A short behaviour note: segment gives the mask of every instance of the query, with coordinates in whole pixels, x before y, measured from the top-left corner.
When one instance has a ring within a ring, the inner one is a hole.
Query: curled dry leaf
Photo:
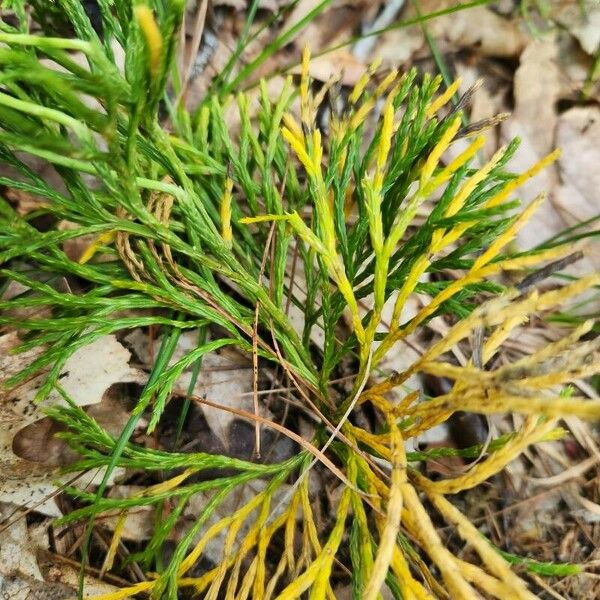
[[[476,48],[483,56],[488,56],[508,58],[518,56],[526,44],[529,38],[528,34],[520,28],[518,20],[505,18],[495,13],[487,7],[477,6],[435,19],[431,20],[428,25],[430,31],[437,40],[445,39],[455,47],[470,49]],[[422,0],[420,4],[422,15],[456,6],[456,2],[452,0]]]
[[[56,467],[74,458],[64,444],[52,438],[56,430],[51,421],[45,417],[41,408],[64,402],[58,392],[52,392],[41,405],[34,402],[34,397],[42,382],[43,374],[10,389],[0,389],[0,500],[28,507],[39,505],[36,510],[52,516],[59,516],[58,508],[52,500],[42,501],[56,490],[55,483],[61,479],[56,472]],[[79,406],[100,405],[104,395],[113,385],[123,382],[143,382],[144,374],[129,366],[130,352],[111,335],[99,339],[74,353],[64,366],[60,377],[61,385]],[[20,342],[15,332],[0,337],[0,384],[32,362],[44,349],[38,349],[19,354],[10,353]],[[118,430],[123,423],[113,423]],[[110,411],[114,418],[118,413]],[[111,423],[102,423],[109,428]]]
[[[553,19],[568,30],[578,41],[584,51],[590,55],[594,55],[600,47],[600,5],[594,0],[554,0],[553,4],[552,15]]]
[[[210,354],[203,357],[202,368],[194,389],[194,395],[207,398],[212,401],[227,408],[241,409],[253,413],[253,379],[251,362],[236,352],[229,352],[225,348],[223,352]],[[229,447],[230,441],[229,430],[232,423],[238,417],[230,412],[202,405],[204,415],[210,429],[221,441],[225,448]],[[185,396],[193,374],[189,371],[182,375],[175,387],[175,392]]]
[[[312,60],[309,66],[309,70],[311,77],[322,82],[326,82],[333,77],[339,77],[342,84],[346,86],[354,86],[364,72],[365,68],[365,64],[344,49],[341,49],[316,58]],[[301,73],[301,66],[296,66],[290,72],[296,74]]]
[[[556,190],[554,203],[569,226],[589,219],[600,214],[600,201],[598,195],[600,187],[600,110],[597,106],[573,107],[561,115],[557,124],[556,142],[563,152],[558,162],[560,184]],[[600,249],[596,243],[586,250],[595,270],[600,269]]]
[[[508,86],[500,80],[491,79],[488,73],[482,70],[476,65],[458,63],[456,69],[462,81],[459,91],[460,95],[472,90],[471,95],[469,117],[471,123],[493,122],[499,115],[506,114],[508,110],[506,99]],[[486,140],[481,152],[482,158],[488,161],[499,148],[499,127],[493,126],[485,129]],[[476,85],[478,81],[483,81],[483,85]],[[466,142],[469,140],[461,140]]]
[[[205,355],[202,359],[202,366],[191,395],[205,398],[226,408],[234,408],[253,412],[253,377],[251,356],[242,354],[224,347],[219,352]],[[211,432],[220,440],[223,450],[229,449],[231,436],[230,427],[237,415],[201,404],[201,409]],[[149,337],[145,331],[137,329],[125,336],[125,341],[145,366],[150,367],[152,360]],[[171,366],[198,346],[198,331],[184,331],[180,336],[170,362]],[[187,395],[192,378],[193,366],[189,366],[183,373],[174,385],[173,395],[183,397]],[[160,346],[160,338],[153,343],[154,351]],[[263,408],[262,416],[270,417]]]
[[[305,26],[299,29],[293,40],[297,49],[301,50],[308,45],[313,53],[331,47],[352,37],[364,24],[369,22],[377,12],[380,3],[367,0],[337,0],[327,7],[314,19],[307,22]],[[322,4],[322,0],[299,0],[287,18],[281,30],[288,31],[305,19],[308,13]]]
[[[374,59],[380,56],[383,68],[396,68],[400,65],[408,64],[416,53],[424,47],[425,41],[422,31],[415,27],[412,28],[392,30],[385,33],[378,37],[377,43],[368,58]]]
[[[597,215],[600,207],[596,193],[600,184],[597,165],[600,158],[600,112],[597,107],[575,107],[558,116],[556,105],[561,96],[561,75],[558,65],[558,45],[554,37],[532,41],[523,52],[514,80],[514,115],[502,125],[502,137],[506,140],[518,136],[523,141],[509,165],[512,170],[525,169],[557,147],[563,151],[557,163],[523,185],[521,195],[526,204],[541,192],[548,191],[548,200],[519,233],[518,240],[521,248],[533,247],[568,227]],[[586,258],[572,267],[574,273],[590,272],[598,269],[600,265],[597,247],[591,246],[586,249]]]
[[[17,509],[14,505],[0,503],[0,522],[10,519],[11,525],[0,529],[0,597],[15,600],[66,600],[75,597],[78,580],[78,570],[73,566],[64,562],[56,562],[52,554],[37,546],[35,537],[31,536],[24,515],[14,514]],[[113,592],[118,588],[86,575],[86,597]]]
[[[515,74],[514,83],[514,110],[511,118],[502,124],[501,137],[505,143],[516,136],[521,137],[521,144],[508,167],[515,172],[522,168],[526,169],[553,150],[555,129],[558,118],[556,110],[560,87],[560,74],[556,63],[558,54],[557,47],[554,39],[540,39],[530,43],[521,56],[520,65]],[[563,229],[565,225],[560,215],[547,202],[525,226],[519,234],[519,243],[522,248],[531,247],[552,236]],[[553,165],[524,184],[521,189],[521,196],[526,204],[539,194],[552,191],[558,183],[557,167]]]

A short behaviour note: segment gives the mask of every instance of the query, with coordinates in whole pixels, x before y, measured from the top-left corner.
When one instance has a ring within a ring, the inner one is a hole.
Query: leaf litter
[[[0,501],[8,502],[25,507],[35,507],[37,511],[53,516],[60,516],[59,512],[53,501],[42,501],[55,493],[57,481],[65,481],[71,477],[58,476],[57,468],[73,461],[74,455],[64,443],[53,437],[57,431],[43,413],[45,408],[64,402],[57,392],[52,391],[43,403],[35,403],[34,398],[43,376],[37,376],[8,391],[0,388]],[[111,387],[121,383],[140,383],[144,380],[143,373],[129,365],[130,353],[114,336],[106,336],[78,351],[66,362],[60,377],[62,387],[80,407],[87,407],[113,433],[120,431],[126,410],[107,396]],[[16,333],[9,333],[0,337],[0,374],[2,383],[36,358],[40,350],[31,350],[17,354],[12,353],[20,341]],[[102,406],[105,397],[109,407]]]
[[[565,74],[561,65],[560,47],[566,34],[577,40],[582,54],[571,51],[583,74],[588,71],[591,56],[598,50],[598,9],[590,2],[588,16],[584,20],[576,2],[550,2],[552,16],[567,32],[552,31],[540,38],[532,34],[515,9],[507,16],[483,6],[432,21],[430,31],[457,72],[486,73],[486,85],[473,98],[471,120],[486,119],[505,110],[512,110],[512,117],[502,125],[499,143],[517,134],[524,142],[512,161],[516,172],[558,145],[564,152],[557,165],[522,190],[526,200],[534,197],[538,188],[549,190],[551,201],[521,233],[520,246],[529,247],[560,232],[563,228],[594,217],[600,212],[597,192],[600,143],[598,102],[562,109],[558,106],[565,97]],[[553,468],[566,459],[585,462],[593,452],[598,432],[579,423],[566,441],[545,443],[552,453],[536,450],[524,461],[518,460],[498,484],[502,492],[492,492],[492,499],[473,497],[472,517],[493,535],[500,533],[522,554],[540,553],[539,539],[562,540],[558,553],[547,549],[547,559],[577,562],[596,560],[600,528],[583,514],[584,525],[576,521],[583,513],[561,514],[559,519],[549,519],[558,511],[555,491],[514,511],[510,506],[529,494],[529,477],[553,477]],[[43,413],[32,402],[36,383],[34,379],[21,387],[16,398],[0,396],[2,409],[0,427],[2,478],[0,500],[53,516],[61,513],[50,503],[37,504],[55,491],[58,479],[54,467],[67,457],[59,456],[51,468],[23,459],[22,454],[33,456],[37,451],[26,452],[27,437],[19,436],[20,455],[14,454],[14,440],[25,428],[43,420]],[[61,383],[80,406],[101,405],[110,386],[124,382],[141,383],[152,358],[148,333],[138,329],[121,343],[112,335],[67,363]],[[206,356],[193,395],[218,398],[220,404],[252,411],[252,371],[248,358],[224,353]],[[309,38],[322,47],[357,30],[377,14],[379,3],[337,3],[334,18],[326,12],[291,43],[300,49]],[[426,44],[417,28],[390,32],[378,37],[371,54],[382,55],[389,66],[427,63]],[[344,85],[351,85],[366,59],[344,51],[325,56],[314,66],[314,77],[325,79],[343,67]],[[197,79],[194,99],[202,95],[202,84],[224,64],[234,42],[236,28],[221,27],[212,56],[218,65],[204,70]],[[201,410],[208,429],[227,447],[235,417],[227,412],[203,406]],[[12,333],[1,338],[0,373],[8,376],[22,364],[35,358],[34,352],[9,357],[8,351],[18,342]],[[594,580],[582,574],[576,582],[556,584],[555,589],[571,598],[594,597]],[[516,350],[526,340],[534,346],[541,337],[551,336],[549,324],[529,324],[513,335]],[[579,473],[573,492],[598,507],[600,491],[593,477]],[[41,579],[35,560],[23,549],[22,564],[10,566],[28,579]],[[285,23],[290,27],[318,2],[301,1]],[[587,250],[583,272],[600,268],[597,247]],[[185,398],[193,375],[188,368],[175,389]],[[186,332],[179,341],[182,353],[195,345],[196,332]],[[24,520],[10,534],[18,545],[28,538]],[[424,0],[418,4],[425,13],[453,3]],[[31,443],[46,448],[54,431],[46,429]],[[388,368],[403,367],[408,358],[400,349]],[[141,365],[132,366],[126,347],[134,348]],[[113,493],[134,494],[134,487],[114,486]],[[506,60],[519,60],[507,81]],[[400,16],[412,16],[412,6],[406,6]],[[504,506],[497,511],[483,508],[488,500],[491,506]],[[224,539],[214,538],[215,554]],[[267,11],[275,10],[272,2],[262,4]],[[122,424],[113,413],[115,431]],[[590,543],[580,542],[579,528]],[[502,431],[502,421],[491,425]],[[206,499],[198,496],[195,501],[201,505]],[[111,414],[103,425],[111,427]],[[247,485],[244,493],[257,493]],[[136,535],[133,528],[124,538]],[[62,401],[55,395],[49,402]],[[494,147],[483,150],[491,155]],[[226,25],[232,16],[225,14]],[[420,340],[410,340],[418,347]]]

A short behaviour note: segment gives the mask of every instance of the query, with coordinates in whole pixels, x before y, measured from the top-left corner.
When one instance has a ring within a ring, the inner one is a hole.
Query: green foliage
[[[261,82],[256,113],[247,94],[229,95],[295,32],[285,32],[236,75],[232,61],[212,91],[191,114],[177,100],[180,83],[173,61],[184,1],[100,2],[103,32],[100,39],[77,1],[58,0],[44,36],[27,33],[22,3],[12,2],[20,25],[0,25],[0,161],[8,168],[0,184],[41,198],[40,209],[24,217],[0,197],[0,276],[28,288],[16,298],[0,301],[0,324],[22,332],[22,349],[44,348],[37,359],[6,383],[13,386],[42,371],[47,371],[37,399],[58,388],[64,362],[78,349],[107,334],[152,325],[164,334],[152,371],[126,426],[116,440],[70,401],[49,413],[69,429],[63,436],[83,456],[76,469],[106,468],[97,491],[70,490],[83,506],[62,518],[63,523],[88,518],[87,539],[98,513],[152,505],[160,515],[165,499],[175,500],[175,509],[158,526],[146,548],[130,558],[159,571],[158,577],[132,587],[127,593],[150,592],[154,598],[176,598],[181,586],[210,594],[297,597],[309,588],[314,598],[331,597],[331,567],[348,529],[355,597],[375,598],[384,580],[397,598],[409,592],[429,598],[406,564],[431,585],[432,577],[409,538],[419,540],[459,599],[470,585],[447,570],[449,558],[429,546],[429,521],[414,489],[428,493],[446,519],[454,518],[440,497],[478,484],[531,443],[556,435],[555,420],[529,418],[522,429],[489,444],[489,457],[450,490],[427,480],[405,462],[451,456],[477,457],[483,448],[404,454],[403,442],[467,406],[489,412],[512,409],[529,414],[598,416],[598,405],[574,398],[535,397],[535,393],[590,372],[581,350],[562,372],[548,366],[543,350],[511,370],[483,370],[507,334],[533,310],[545,310],[596,281],[576,282],[553,296],[501,296],[488,315],[480,300],[506,291],[493,277],[504,269],[521,270],[565,253],[559,244],[515,255],[504,250],[534,208],[516,216],[512,191],[554,158],[554,154],[520,176],[505,171],[519,141],[514,141],[482,167],[474,160],[484,138],[469,139],[466,149],[444,167],[439,160],[452,141],[462,136],[459,111],[444,107],[458,88],[454,84],[439,97],[440,77],[392,73],[376,86],[371,80],[376,64],[352,91],[341,114],[331,111],[328,132],[317,125],[317,112],[340,93],[333,81],[317,91],[309,78],[306,53],[299,85],[289,78],[275,103]],[[141,416],[149,416],[148,433],[159,424],[177,378],[188,368],[197,378],[203,356],[229,345],[257,356],[263,367],[281,365],[319,421],[314,440],[293,439],[301,446],[293,459],[269,466],[224,456],[157,451],[130,443]],[[453,314],[458,325],[408,370],[372,386],[368,378],[397,342],[439,314]],[[318,460],[345,484],[333,525],[326,533],[316,530],[306,475]],[[455,393],[422,403],[411,393],[395,408],[384,395],[420,371],[440,373],[455,381]],[[170,473],[167,480],[127,499],[108,498],[104,491],[116,467]],[[437,360],[457,342],[483,327],[490,330],[482,364],[460,368]],[[193,495],[210,494],[206,507],[178,544],[171,561],[161,569],[160,549]],[[222,530],[228,531],[222,563],[201,577],[187,576],[209,540]],[[244,507],[214,523],[217,507],[234,491],[253,479],[264,483],[264,489]],[[347,417],[364,402],[371,402],[387,429],[378,435],[351,424]],[[429,294],[433,299],[416,317],[402,322],[403,303],[414,292]],[[197,347],[171,362],[182,329],[199,330]],[[94,239],[78,262],[67,257],[63,243],[88,234]],[[330,385],[348,361],[359,371],[350,390]],[[275,534],[283,536],[286,550],[279,564],[271,565],[265,556]],[[302,292],[290,282],[290,263],[296,255],[305,277]],[[60,276],[82,281],[83,294],[62,291],[54,285]],[[567,352],[592,326],[585,323],[555,351]],[[304,316],[303,331],[296,331],[285,307],[290,301]],[[393,298],[395,315],[388,331],[381,330],[383,306]],[[300,511],[304,530],[299,559],[294,556],[296,518]],[[521,593],[523,587],[501,569],[498,582]],[[51,167],[52,177],[43,177],[29,164],[32,157]],[[450,270],[462,272],[460,279],[421,278]],[[52,227],[41,232],[32,223],[39,216],[49,217]],[[115,62],[114,43],[125,51],[124,69]],[[325,333],[323,349],[310,342],[316,329]],[[39,307],[41,314],[22,317],[15,309]],[[390,476],[377,467],[374,458],[386,461]],[[324,0],[298,27],[329,4]],[[72,35],[64,34],[56,19],[66,22]],[[300,99],[300,124],[294,114],[295,100]],[[57,226],[63,219],[75,225],[66,231]],[[242,39],[248,39],[254,3]],[[371,309],[364,311],[358,303],[372,299]],[[163,106],[170,117],[168,127],[161,118]],[[286,496],[283,483],[295,482]]]

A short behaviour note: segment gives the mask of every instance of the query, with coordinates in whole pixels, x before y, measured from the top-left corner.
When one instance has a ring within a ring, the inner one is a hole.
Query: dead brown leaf
[[[323,12],[299,31],[294,40],[297,49],[301,50],[307,45],[313,53],[347,40],[358,31],[363,23],[369,22],[371,17],[375,14],[380,4],[378,0],[336,0]],[[300,22],[312,10],[320,4],[322,0],[300,0],[288,17],[281,30],[286,31]]]
[[[573,107],[561,115],[558,121],[556,133],[556,145],[563,150],[558,162],[561,184],[557,191],[556,201],[568,216],[570,225],[596,216],[600,211],[600,199],[598,195],[600,187],[600,108],[596,106]]]
[[[246,361],[239,353],[223,351],[219,353],[207,354],[203,359],[201,372],[196,384],[193,394],[213,400],[219,404],[227,407],[246,410],[250,412],[254,411],[252,392],[253,388],[251,363]],[[220,439],[226,449],[230,446],[229,429],[236,416],[228,412],[203,405],[202,409],[210,430]],[[181,395],[185,395],[191,380],[191,371],[184,373],[176,385],[175,391]]]
[[[382,58],[382,67],[391,69],[408,63],[418,51],[424,47],[425,41],[422,33],[420,29],[414,27],[408,29],[392,30],[383,34],[379,37],[375,47],[369,56],[372,60],[378,57]]]
[[[20,216],[25,216],[35,210],[37,210],[44,206],[44,200],[28,192],[13,188],[8,188],[4,191],[4,195],[9,202],[14,205],[17,212]]]
[[[45,547],[40,548],[36,539],[31,536],[25,517],[14,519],[15,505],[0,503],[0,521],[10,517],[12,525],[0,531],[0,598],[15,600],[63,600],[75,598],[78,581],[78,571],[75,567],[62,562],[48,565],[48,557],[50,553],[45,553],[44,567],[42,571],[38,559],[38,552],[44,553]],[[117,591],[116,587],[85,575],[86,597]]]
[[[600,120],[600,109],[595,105],[585,107],[574,107],[560,116],[557,127],[556,142],[562,153],[558,163],[560,183],[556,190],[553,205],[560,211],[564,221],[571,225],[590,219],[600,214],[600,198],[598,194],[600,189]],[[587,247],[587,255],[593,269],[600,270],[600,249],[597,243]]]
[[[333,77],[339,77],[342,84],[346,86],[353,86],[359,79],[366,69],[364,63],[353,56],[346,49],[341,49],[334,52],[328,53],[322,56],[312,59],[309,68],[310,75],[315,79],[322,82],[326,82]],[[289,72],[296,74],[301,73],[301,69],[298,65]]]
[[[77,262],[88,248],[99,237],[95,234],[89,234],[65,240],[62,245],[64,252],[69,259],[75,262]],[[58,224],[57,229],[61,231],[68,231],[78,229],[80,225],[64,220]],[[94,260],[103,262],[113,260],[111,256],[107,254],[96,254]]]
[[[487,121],[493,119],[499,115],[508,112],[508,108],[506,100],[508,85],[504,82],[491,79],[487,73],[483,73],[476,65],[459,63],[456,68],[457,75],[461,77],[462,81],[459,91],[460,94],[465,94],[468,90],[473,89],[470,105],[470,122],[475,123]],[[486,141],[481,151],[483,159],[489,160],[499,147],[499,127],[492,127],[485,130]],[[479,80],[483,80],[483,85],[476,85]]]
[[[551,12],[553,19],[568,30],[578,41],[585,52],[591,56],[595,54],[600,47],[600,5],[593,0],[585,0],[581,1],[571,0],[554,0]]]
[[[438,40],[445,39],[457,48],[475,49],[483,55],[487,56],[508,58],[518,56],[527,43],[529,36],[520,26],[518,20],[504,18],[485,6],[474,7],[431,20],[428,25],[431,34]],[[420,5],[422,15],[456,6],[456,2],[449,0],[421,0]]]
[[[55,482],[66,479],[57,476],[56,467],[73,457],[66,449],[63,443],[52,437],[57,430],[50,420],[45,418],[41,408],[65,402],[55,390],[40,404],[34,402],[35,393],[41,384],[43,376],[39,375],[9,390],[0,390],[0,501],[10,502],[20,506],[30,507],[42,503],[36,510],[55,517],[60,514],[53,500],[43,501],[56,490]],[[112,335],[104,337],[77,351],[66,363],[61,374],[61,386],[79,406],[100,405],[104,395],[113,385],[123,382],[143,382],[145,374],[129,366],[130,353]],[[20,343],[17,334],[11,333],[0,337],[0,384],[18,372],[38,356],[44,349],[38,349],[15,355],[9,352]],[[114,422],[116,430],[120,430],[122,422]],[[109,414],[116,419],[117,413],[112,409]]]
[[[558,119],[556,108],[560,87],[560,75],[556,62],[558,53],[554,39],[539,39],[531,42],[521,56],[520,65],[515,74],[514,83],[514,110],[511,118],[503,123],[501,129],[501,136],[505,144],[517,136],[521,139],[521,144],[508,166],[512,171],[519,172],[524,171],[553,150],[555,130]],[[528,248],[536,245],[562,230],[565,224],[562,218],[547,202],[521,231],[518,238],[521,247]],[[543,191],[551,193],[558,183],[558,173],[555,165],[546,169],[523,185],[520,194],[526,204]]]
[[[558,46],[555,36],[532,41],[524,51],[514,79],[514,111],[512,117],[502,125],[502,137],[507,141],[517,136],[522,139],[521,145],[508,167],[516,171],[523,171],[557,147],[562,148],[562,154],[557,163],[546,169],[523,186],[521,195],[526,204],[539,193],[548,192],[548,200],[519,234],[518,240],[521,248],[530,248],[557,234],[565,228],[600,214],[600,205],[597,194],[600,184],[597,165],[600,158],[600,110],[596,107],[575,107],[558,116],[557,107],[561,94],[561,73],[558,66]],[[597,246],[589,246],[586,258],[573,267],[573,272],[590,272],[600,267]]]

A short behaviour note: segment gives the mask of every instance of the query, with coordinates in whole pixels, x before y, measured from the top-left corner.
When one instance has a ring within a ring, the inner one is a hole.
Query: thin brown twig
[[[348,408],[331,434],[320,453],[322,454],[336,438],[340,433],[341,429],[352,411],[362,392],[368,380],[372,352],[370,350],[365,371],[365,375],[359,385],[350,403]],[[300,475],[292,487],[286,495],[280,502],[273,511],[273,514],[276,514],[278,508],[290,497],[294,494],[299,486],[317,462],[317,456],[315,456],[309,465]],[[356,489],[354,485],[350,483],[352,490]],[[365,495],[361,491],[361,495]]]
[[[253,377],[253,406],[255,414],[259,417],[258,384],[258,330],[260,307],[260,302],[256,301],[255,312],[252,334],[252,355]],[[259,284],[261,284],[264,274],[268,252],[271,245],[275,228],[275,222],[273,222],[270,228],[267,238],[264,252],[261,261],[258,280]],[[255,422],[255,456],[260,459],[260,423],[257,419]]]
[[[325,416],[304,391],[294,377],[292,373],[286,370],[288,377],[292,382],[300,393],[302,397],[316,414],[316,415],[332,434],[332,438],[338,437],[344,443],[360,456],[375,470],[386,479],[389,479],[389,475],[369,456],[369,454],[363,451],[351,440],[347,436],[341,432],[341,426],[343,426],[343,420],[339,428],[334,426],[332,422]],[[280,350],[276,340],[273,335],[273,341],[275,350],[279,358],[282,358]],[[285,370],[285,363],[282,363]]]
[[[76,571],[78,571],[81,567],[80,561],[74,560],[52,551],[43,549],[39,549],[36,551],[53,563],[61,562]],[[102,579],[107,583],[121,587],[127,587],[131,585],[131,582],[111,573],[106,573]],[[86,564],[85,569],[86,572],[95,577],[100,578],[100,569],[94,567]]]

